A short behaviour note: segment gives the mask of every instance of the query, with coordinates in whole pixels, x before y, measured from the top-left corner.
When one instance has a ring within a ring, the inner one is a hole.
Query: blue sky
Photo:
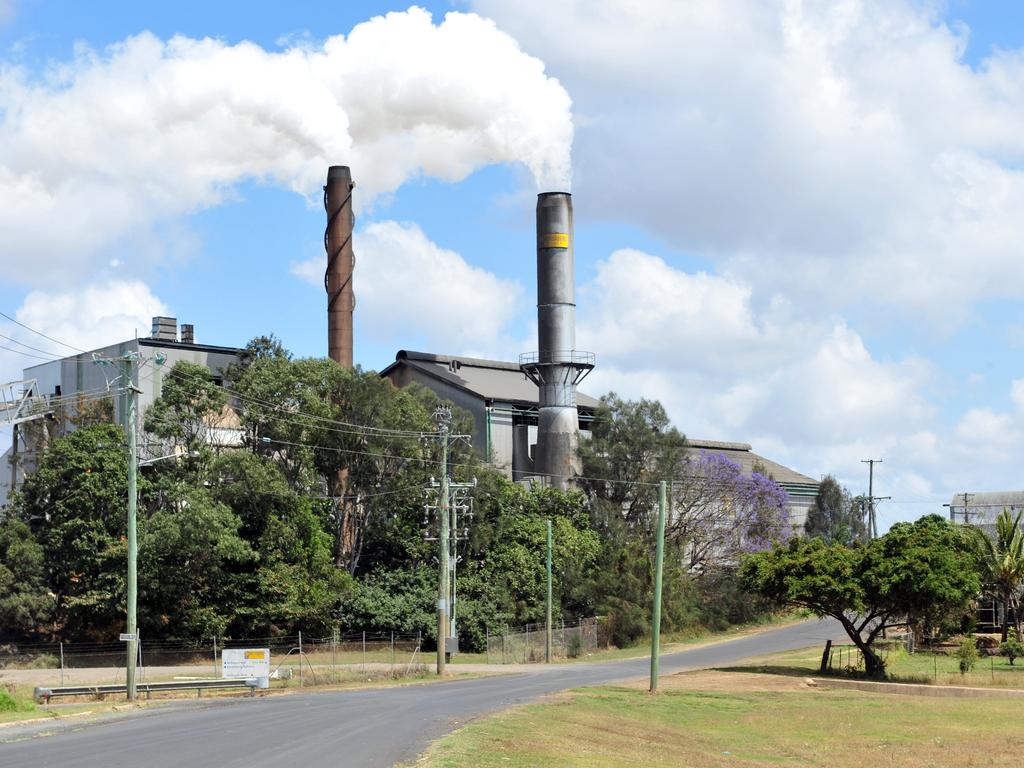
[[[761,452],[813,476],[835,473],[857,493],[865,481],[859,459],[885,457],[878,488],[897,500],[882,515],[886,521],[934,510],[955,491],[1019,488],[1017,450],[1024,448],[1024,322],[1019,214],[1021,193],[1024,6],[1007,2],[807,4],[800,14],[758,2],[698,3],[688,10],[653,0],[643,13],[609,0],[594,14],[582,3],[511,2],[419,3],[433,15],[429,25],[377,24],[376,45],[350,46],[327,66],[355,67],[350,93],[330,80],[337,104],[291,94],[281,53],[317,60],[326,41],[386,12],[408,10],[400,3],[90,3],[0,0],[0,139],[14,149],[0,155],[0,193],[25,206],[4,225],[0,309],[53,334],[80,332],[73,344],[110,342],[105,333],[146,332],[149,311],[166,311],[196,325],[199,341],[232,345],[272,331],[300,356],[324,353],[324,293],[317,284],[324,218],[312,179],[329,163],[351,163],[361,201],[356,244],[357,361],[379,369],[402,347],[513,358],[532,347],[534,177],[524,164],[538,146],[548,161],[568,151],[565,129],[571,129],[581,343],[597,351],[599,366],[587,389],[661,398],[680,427],[694,436],[751,441]],[[218,50],[116,52],[144,31],[161,47],[174,36],[217,39]],[[188,104],[195,90],[167,73],[171,62],[203,61],[211,75],[211,101]],[[301,138],[269,153],[252,120],[285,121]],[[196,126],[196,153],[147,123],[148,109],[182,132]],[[424,73],[445,85],[424,104],[402,87]],[[259,46],[253,70],[225,60],[244,40]],[[458,28],[442,24],[448,10],[494,20]],[[7,353],[0,361],[11,379],[28,360]],[[231,155],[232,169],[218,170],[219,147]],[[55,196],[23,192],[37,179]],[[79,297],[89,285],[105,313]],[[467,279],[429,282],[438,269]],[[140,69],[151,79],[141,88],[131,78]]]

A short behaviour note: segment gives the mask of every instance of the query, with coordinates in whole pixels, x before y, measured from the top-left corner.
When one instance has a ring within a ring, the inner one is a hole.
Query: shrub
[[[1007,657],[1012,666],[1016,658],[1024,656],[1024,645],[1020,641],[1016,629],[1012,629],[1007,640],[999,645],[999,650],[1000,654]]]
[[[14,697],[12,693],[0,687],[0,712],[14,712],[33,711],[36,707],[30,702],[22,701]]]
[[[578,658],[582,651],[582,640],[578,633],[573,633],[567,640],[567,644],[566,653],[569,658]]]
[[[962,675],[970,671],[978,660],[978,653],[975,640],[972,636],[966,636],[961,642],[957,650],[956,654],[959,659],[959,668]]]

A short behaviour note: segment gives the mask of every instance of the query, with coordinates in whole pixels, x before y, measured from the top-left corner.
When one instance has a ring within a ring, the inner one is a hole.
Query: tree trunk
[[[864,656],[865,664],[865,672],[868,677],[874,679],[885,679],[885,670],[883,660],[868,646],[861,646],[860,648]]]
[[[845,617],[835,616],[841,623],[850,638],[862,653],[865,661],[865,668],[866,676],[873,679],[885,679],[885,668],[882,660],[871,647],[871,639],[866,642],[854,625]],[[880,621],[885,621],[883,617]]]
[[[1010,600],[1004,595],[1002,602],[1002,618],[1001,641],[1005,643],[1008,638],[1008,633],[1010,621]]]
[[[832,640],[830,638],[826,643],[822,656],[820,667],[820,674],[826,674],[828,662],[832,644]]]

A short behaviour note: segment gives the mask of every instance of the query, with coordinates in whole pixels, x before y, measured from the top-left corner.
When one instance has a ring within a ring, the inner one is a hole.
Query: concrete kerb
[[[815,687],[835,689],[856,690],[867,692],[901,695],[910,695],[941,698],[1007,698],[1024,697],[1024,690],[929,685],[925,684],[878,682],[859,680],[846,680],[827,678],[808,678],[808,684]]]

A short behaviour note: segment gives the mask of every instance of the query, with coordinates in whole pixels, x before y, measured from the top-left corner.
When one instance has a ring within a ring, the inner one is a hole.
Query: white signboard
[[[270,677],[270,649],[264,648],[262,649],[223,649],[222,654],[222,677],[235,679],[240,678],[249,678]]]

